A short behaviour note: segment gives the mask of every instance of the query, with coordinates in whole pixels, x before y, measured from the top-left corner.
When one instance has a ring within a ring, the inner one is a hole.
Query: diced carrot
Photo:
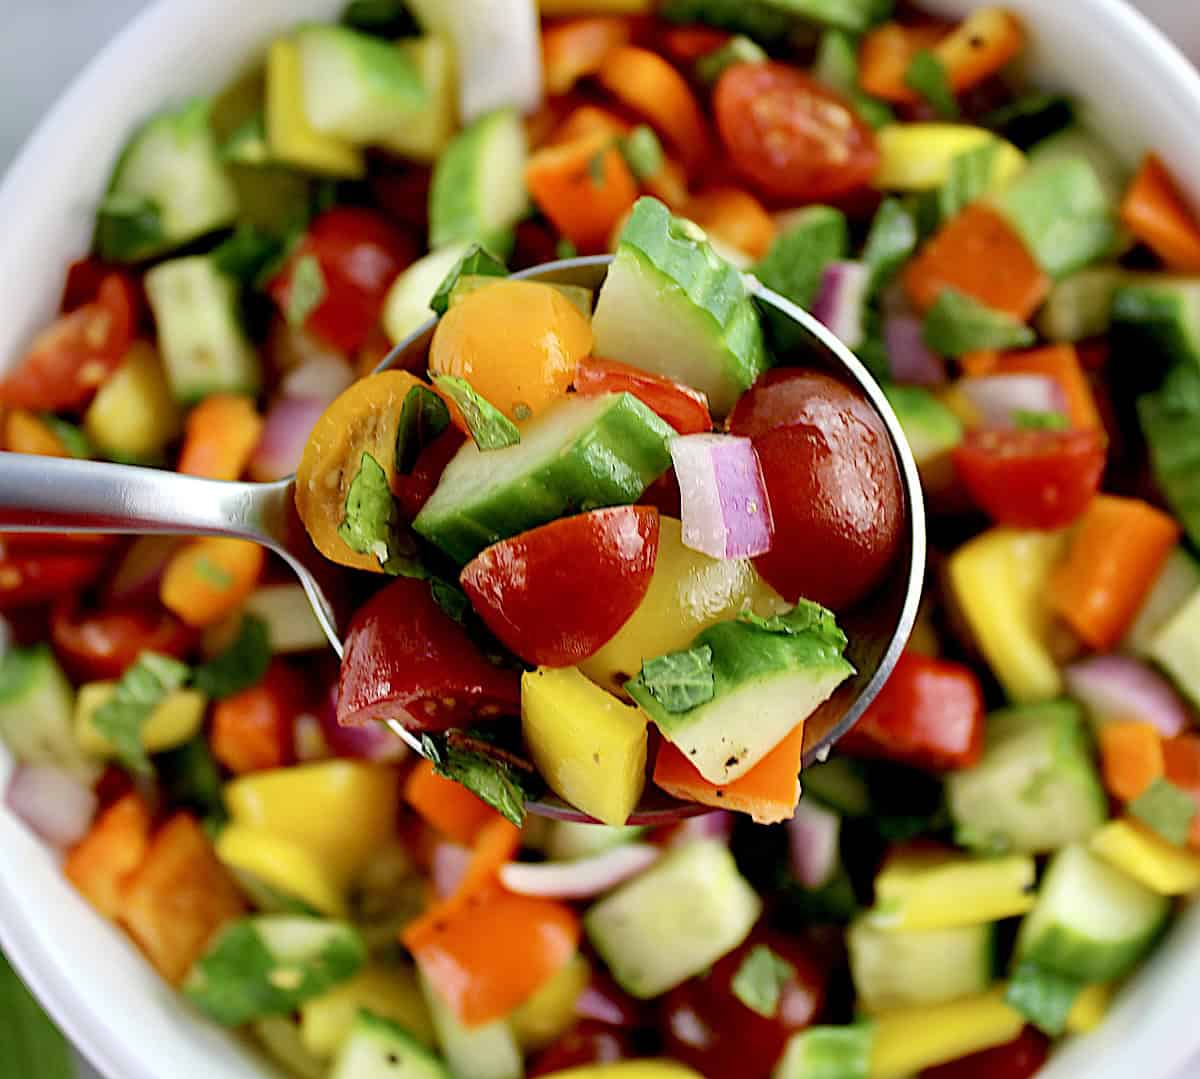
[[[803,724],[800,724],[748,773],[729,784],[722,786],[711,784],[700,775],[682,752],[670,743],[662,742],[655,763],[654,782],[668,794],[686,800],[748,814],[759,824],[769,824],[791,819],[798,802],[801,788],[799,777],[803,743]]]
[[[746,191],[735,188],[722,187],[709,190],[691,198],[684,209],[685,215],[721,241],[749,255],[757,261],[765,256],[776,233],[776,226],[771,216],[757,199]]]
[[[562,145],[603,134],[614,140],[627,135],[631,129],[631,125],[615,113],[607,109],[592,104],[584,104],[571,111],[561,123],[555,128],[548,141],[550,145]]]
[[[984,349],[967,353],[959,357],[958,361],[963,374],[970,377],[981,377],[994,373],[999,362],[1000,354],[996,349]]]
[[[892,22],[878,26],[865,36],[861,44],[859,56],[859,83],[868,94],[896,103],[915,103],[917,94],[907,85],[906,78],[913,57],[920,51],[933,48],[947,31],[936,25],[907,26]]]
[[[4,425],[4,449],[13,452],[43,456],[58,457],[71,457],[70,452],[61,440],[41,418],[35,414],[21,409],[13,409],[6,414]]]
[[[159,972],[173,985],[178,985],[205,950],[213,934],[227,922],[241,915],[246,908],[235,882],[218,858],[198,822],[189,814],[179,813],[166,822],[155,835],[142,863],[121,888],[120,920]]]
[[[145,802],[136,792],[128,791],[101,813],[85,836],[67,855],[63,868],[66,877],[101,914],[115,920],[120,908],[120,891],[122,883],[141,863],[148,847],[151,822],[151,814]]]
[[[642,187],[646,193],[660,200],[674,212],[682,213],[690,197],[688,190],[686,172],[678,162],[664,155],[662,167],[655,175],[643,178]]]
[[[190,411],[186,420],[184,441],[177,468],[180,473],[220,480],[233,481],[239,479],[247,467],[260,438],[264,422],[250,397],[231,394],[217,394],[206,398]]]
[[[637,184],[625,160],[608,135],[598,133],[565,145],[545,147],[530,158],[525,173],[526,185],[533,200],[560,232],[583,253],[603,251],[613,228],[632,207],[638,196]]]
[[[677,63],[690,64],[696,60],[717,50],[727,43],[732,36],[729,32],[701,25],[694,26],[672,26],[664,30],[658,40],[663,51]]]
[[[1051,286],[1051,281],[1034,260],[1021,237],[998,211],[978,202],[969,206],[950,220],[922,249],[904,272],[904,285],[913,303],[922,311],[930,308],[944,288],[952,287],[973,297],[991,308],[1008,313],[1021,320],[1027,320],[1044,300]]]
[[[1091,388],[1085,375],[1075,346],[1071,344],[1055,344],[1029,350],[1003,353],[997,360],[996,373],[1043,374],[1053,379],[1062,389],[1067,407],[1067,415],[1072,427],[1079,429],[1092,429],[1101,427],[1102,423]]]
[[[671,145],[690,172],[711,156],[711,140],[707,123],[696,99],[683,76],[668,62],[654,52],[633,46],[623,46],[610,53],[598,73],[601,83],[625,105],[646,118]]]
[[[492,820],[499,819],[497,813],[461,784],[438,775],[428,761],[422,760],[410,772],[405,783],[404,796],[409,805],[431,826],[448,839],[469,846],[474,843],[482,827]]]
[[[272,663],[261,683],[216,702],[209,739],[214,757],[237,775],[283,767],[294,761],[294,732],[296,716],[302,711],[305,695],[304,681],[295,670],[278,660]]]
[[[577,18],[545,26],[542,35],[544,81],[547,94],[557,95],[569,92],[580,78],[596,73],[613,50],[628,43],[632,33],[630,20],[615,16],[593,16]]]
[[[1162,736],[1152,724],[1137,722],[1115,722],[1101,726],[1098,737],[1100,748],[1102,771],[1105,787],[1112,795],[1125,802],[1130,802],[1142,794],[1154,780],[1165,774],[1164,746]]]
[[[160,602],[189,625],[203,627],[219,622],[239,608],[253,590],[261,574],[265,560],[264,549],[251,542],[224,538],[204,538],[189,542],[172,556],[164,572],[160,586]]]
[[[1106,652],[1118,642],[1133,619],[1180,534],[1180,527],[1171,517],[1141,500],[1104,494],[1095,496],[1077,525],[1064,561],[1056,568],[1050,583],[1050,607],[1093,649]]]
[[[1170,269],[1183,272],[1200,272],[1200,222],[1158,156],[1152,153],[1146,156],[1138,173],[1123,199],[1120,210],[1121,220],[1134,236],[1153,250]]]

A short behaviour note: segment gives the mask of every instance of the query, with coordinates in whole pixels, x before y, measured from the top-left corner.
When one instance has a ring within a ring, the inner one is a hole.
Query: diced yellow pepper
[[[949,559],[947,570],[953,597],[997,679],[1014,702],[1029,703],[1053,699],[1062,692],[1062,678],[1048,644],[1053,618],[1046,599],[1051,572],[1064,554],[1068,531],[1044,532],[994,528],[965,543]]]
[[[423,1044],[433,1047],[434,1033],[431,1018],[414,971],[405,965],[376,963],[367,965],[351,978],[323,994],[303,1003],[300,1008],[300,1033],[304,1048],[315,1056],[328,1059],[334,1056],[348,1036],[360,1009],[368,1009],[377,1015],[396,1022]]]
[[[339,139],[317,132],[311,125],[304,111],[300,61],[296,45],[288,39],[278,39],[269,46],[266,68],[266,125],[268,142],[272,159],[297,168],[340,177],[361,178],[366,170],[364,157],[361,150]]]
[[[655,0],[538,0],[541,16],[551,17],[577,15],[622,14],[651,14],[655,6]]]
[[[169,693],[153,711],[140,730],[143,748],[149,753],[157,753],[179,746],[196,735],[202,726],[207,706],[207,697],[197,690],[181,689]],[[112,697],[116,687],[116,682],[104,681],[85,684],[79,688],[75,703],[74,728],[79,745],[90,756],[105,759],[115,756],[115,748],[94,725],[95,712]]]
[[[983,128],[962,124],[940,123],[888,124],[875,133],[881,161],[873,181],[876,187],[887,190],[915,191],[937,189],[949,178],[952,162],[960,155],[989,144],[994,145],[988,191],[1000,189],[1025,168],[1026,160],[1021,151],[1006,140]]]
[[[647,745],[647,718],[639,708],[625,704],[589,680],[576,668],[541,668],[523,675],[521,686],[522,733],[532,759],[549,786],[560,797],[606,825],[624,825],[639,799],[644,786]]]
[[[886,861],[875,879],[875,908],[867,917],[873,929],[902,930],[935,930],[982,924],[1026,913],[1034,906],[1035,862],[1031,855],[1015,855],[993,858],[980,858],[952,853],[920,850],[897,853]]]
[[[545,1047],[558,1039],[576,1019],[575,1006],[580,995],[588,984],[591,976],[591,966],[584,956],[577,954],[510,1015],[509,1023],[522,1049],[528,1053]]]
[[[396,770],[387,766],[347,760],[334,760],[244,775],[225,786],[226,803],[234,822],[263,830],[302,845],[321,861],[343,889],[359,875],[368,861],[394,833],[399,803],[399,785]]]
[[[382,142],[383,147],[400,156],[432,164],[446,147],[457,128],[457,82],[453,49],[446,37],[430,35],[419,39],[403,42],[400,47],[409,54],[420,74],[426,93],[426,104],[403,125]]]
[[[1066,1020],[1066,1032],[1073,1034],[1087,1033],[1098,1027],[1107,1014],[1117,989],[1116,983],[1094,983],[1084,986],[1077,995]]]
[[[1090,845],[1093,851],[1153,891],[1165,896],[1184,895],[1200,888],[1200,856],[1170,843],[1134,821],[1123,819],[1109,822],[1091,836]]]
[[[338,918],[346,918],[346,906],[339,882],[333,879],[325,866],[306,848],[293,840],[282,838],[262,829],[229,823],[220,833],[215,844],[216,855],[239,879],[248,892],[254,895],[255,885],[262,885],[319,913]]]
[[[181,412],[170,390],[161,360],[155,348],[147,342],[137,341],[132,346],[120,365],[101,386],[84,416],[84,429],[97,448],[105,454],[136,458],[151,458],[159,454],[181,431]]]
[[[1023,1016],[1004,1002],[1005,986],[1000,986],[987,993],[934,1006],[906,1008],[875,1016],[869,1079],[902,1079],[939,1064],[1010,1041],[1019,1034],[1026,1021]]]

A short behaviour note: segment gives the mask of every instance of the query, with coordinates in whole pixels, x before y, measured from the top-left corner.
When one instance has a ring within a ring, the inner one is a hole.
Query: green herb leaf
[[[736,35],[719,48],[700,57],[695,64],[695,72],[699,81],[707,85],[715,84],[728,67],[741,63],[763,63],[769,59],[767,53],[753,40],[743,35]]]
[[[626,137],[619,141],[618,147],[633,174],[639,181],[648,179],[661,172],[664,162],[664,154],[662,145],[654,131],[645,124],[636,126]]]
[[[1035,333],[1026,325],[1007,313],[990,308],[974,298],[953,288],[944,288],[924,318],[923,333],[925,343],[934,351],[945,356],[960,356],[968,352],[984,349],[1012,349],[1030,346],[1036,341]]]
[[[509,271],[504,262],[479,245],[472,245],[460,260],[441,282],[430,301],[429,306],[439,317],[448,309],[451,294],[460,277],[467,276],[483,276],[506,277]]]
[[[555,251],[557,259],[563,260],[576,258],[579,254],[578,249],[574,243],[565,238],[560,238],[557,243]]]
[[[653,698],[670,714],[682,713],[713,699],[715,688],[712,648],[708,644],[687,650],[671,653],[644,661],[639,674],[634,681],[640,683]]]
[[[259,684],[264,676],[271,658],[271,647],[267,623],[257,616],[247,615],[242,619],[237,638],[226,650],[196,669],[193,681],[195,687],[212,699],[217,700],[228,697]]]
[[[847,642],[846,636],[837,624],[834,613],[816,602],[801,598],[789,611],[763,618],[750,610],[742,610],[737,617],[739,621],[771,633],[795,636],[807,633],[814,633],[828,638],[844,647]]]
[[[1160,776],[1154,780],[1148,788],[1128,805],[1128,812],[1169,842],[1178,846],[1186,845],[1196,809],[1195,803],[1191,797],[1168,780]]]
[[[515,825],[524,826],[526,793],[514,769],[496,758],[450,746],[443,737],[437,738],[424,733],[421,738],[423,755],[431,762],[436,773],[461,784]]]
[[[111,697],[97,710],[93,718],[94,727],[113,747],[121,763],[131,771],[143,775],[151,774],[152,769],[142,741],[142,729],[153,712],[168,695],[183,686],[190,672],[186,665],[170,657],[145,650],[120,678]]]
[[[942,221],[946,221],[958,214],[961,210],[987,193],[991,187],[993,171],[999,143],[989,140],[957,155],[952,159],[947,179],[938,191],[939,214]]]
[[[1005,995],[1004,1001],[1050,1037],[1058,1037],[1065,1032],[1067,1016],[1084,984],[1078,981],[1026,961],[1019,964],[1013,973]]]
[[[395,459],[397,472],[406,475],[411,473],[421,451],[444,431],[450,421],[449,411],[442,399],[428,387],[414,386],[406,395],[402,406],[397,430]]]
[[[1029,430],[1053,430],[1058,431],[1070,429],[1070,420],[1060,412],[1050,411],[1016,410],[1013,414],[1013,419],[1017,428]]]
[[[997,132],[1022,149],[1026,148],[1071,124],[1075,117],[1075,108],[1071,99],[1061,94],[1032,91],[984,115],[979,121],[980,125]]]
[[[158,778],[169,804],[190,809],[215,826],[222,825],[229,818],[223,796],[223,787],[219,770],[206,740],[203,736],[198,736],[178,747],[156,755],[155,762]]]
[[[778,8],[772,0],[666,0],[659,12],[660,16],[669,21],[687,24],[700,23],[735,32],[741,32],[761,42],[779,41],[793,31],[797,21],[790,12]]]
[[[398,38],[418,36],[423,32],[421,27],[404,0],[351,0],[341,16],[342,24],[356,30],[393,41]]]
[[[305,254],[298,259],[292,268],[289,280],[285,317],[288,325],[295,327],[302,326],[312,312],[323,302],[327,291],[324,276],[319,262],[315,255]]]
[[[66,1040],[41,1008],[4,956],[0,953],[0,1074],[15,1079],[22,1077],[41,1079],[72,1079],[76,1074],[72,1053]]]
[[[265,270],[277,263],[285,249],[285,240],[253,225],[240,224],[233,234],[214,250],[212,257],[217,270],[234,279],[244,286],[249,286],[260,280]]]
[[[386,472],[370,453],[362,452],[359,469],[348,489],[343,520],[338,527],[338,535],[349,548],[357,553],[374,555],[382,567],[400,550],[399,532],[400,524],[399,515]]]
[[[768,947],[760,944],[756,946],[748,953],[731,981],[732,992],[744,1005],[765,1018],[772,1018],[776,1015],[782,990],[796,972],[794,966],[780,957]]]
[[[501,449],[520,443],[520,434],[517,426],[499,410],[475,391],[465,379],[449,375],[431,375],[433,382],[452,399],[462,414],[471,435],[479,449],[485,451]]]
[[[920,95],[943,119],[957,119],[959,115],[958,104],[951,86],[945,65],[937,55],[923,48],[914,55],[905,74],[905,85]]]
[[[440,609],[449,617],[460,624],[465,624],[468,614],[471,609],[470,603],[465,593],[457,586],[438,577],[430,577],[430,584],[432,597]]]
[[[95,454],[95,449],[85,432],[79,427],[51,413],[42,413],[40,417],[73,457],[81,459],[91,459]]]
[[[914,252],[918,241],[917,224],[913,215],[899,199],[889,197],[881,203],[874,217],[864,245],[862,260],[870,272],[872,291],[876,291],[889,281]]]
[[[165,239],[161,210],[156,201],[146,197],[111,192],[101,204],[97,214],[95,246],[102,260],[113,262],[137,262],[160,250]]]

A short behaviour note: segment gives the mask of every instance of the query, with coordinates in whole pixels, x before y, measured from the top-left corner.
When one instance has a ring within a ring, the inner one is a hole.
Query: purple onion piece
[[[458,888],[468,868],[472,855],[470,848],[444,840],[434,846],[431,859],[431,877],[435,892],[439,898],[444,899],[453,894]]]
[[[1164,737],[1174,737],[1193,726],[1195,716],[1168,680],[1148,665],[1132,657],[1115,654],[1090,657],[1068,666],[1064,673],[1068,691],[1085,706],[1094,722],[1100,725],[1111,722],[1132,721],[1152,724]]]
[[[885,314],[883,321],[883,335],[891,375],[895,381],[904,384],[931,387],[943,385],[948,379],[944,360],[928,348],[924,341],[922,322],[918,316],[908,311],[900,313]]]
[[[499,881],[509,891],[522,895],[564,899],[586,899],[602,894],[649,868],[662,854],[662,848],[646,843],[625,843],[591,856],[564,862],[509,862],[500,868]]]
[[[1031,374],[994,374],[961,378],[957,384],[962,393],[978,411],[984,426],[1004,429],[1016,427],[1019,413],[1053,413],[1066,414],[1067,404],[1060,384],[1050,376]]]
[[[55,765],[41,764],[21,764],[13,771],[5,796],[5,802],[9,809],[43,840],[58,848],[66,848],[78,842],[87,832],[98,805],[94,791],[69,772]]]
[[[789,838],[792,871],[799,882],[809,889],[821,888],[831,879],[838,866],[840,819],[838,815],[808,799],[801,799],[792,818],[787,824]]]
[[[249,465],[249,474],[254,481],[269,482],[291,475],[298,467],[308,437],[328,403],[318,398],[302,398],[280,397],[273,401],[268,411],[262,434]]]
[[[681,495],[682,539],[685,546],[719,559],[751,557],[765,553],[771,547],[773,528],[770,506],[760,465],[751,439],[723,434],[697,434],[672,438],[670,448]]]
[[[850,349],[858,348],[864,341],[864,313],[870,282],[870,271],[864,263],[852,261],[835,261],[825,267],[810,312],[828,328]]]

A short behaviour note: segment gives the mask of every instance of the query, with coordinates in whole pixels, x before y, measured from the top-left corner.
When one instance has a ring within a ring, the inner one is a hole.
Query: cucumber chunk
[[[774,1079],[869,1079],[874,1029],[870,1023],[861,1022],[845,1026],[821,1026],[811,1027],[791,1036],[772,1074]]]
[[[1192,597],[1200,593],[1200,563],[1182,546],[1177,546],[1171,552],[1142,603],[1134,620],[1121,644],[1122,649],[1144,658],[1151,657],[1155,639],[1159,632]]]
[[[858,763],[846,757],[834,757],[825,762],[811,765],[805,769],[803,775],[805,792],[827,807],[846,817],[858,818],[868,815],[871,810],[871,793],[866,779]]]
[[[329,1079],[451,1079],[451,1074],[444,1064],[399,1024],[363,1009],[358,1014],[348,1038],[337,1053]]]
[[[667,444],[675,432],[630,393],[564,400],[525,425],[518,445],[484,453],[468,440],[449,463],[435,491],[413,523],[415,530],[462,564],[488,545],[570,513],[634,502],[670,462]]]
[[[1107,333],[1111,325],[1114,296],[1126,275],[1114,265],[1083,269],[1064,278],[1055,284],[1037,317],[1037,328],[1048,340],[1058,342],[1073,342]]]
[[[0,661],[0,739],[18,761],[34,764],[58,765],[90,785],[100,768],[85,754],[73,733],[74,693],[49,647],[45,643],[26,648],[10,647]]]
[[[1069,701],[1056,701],[998,712],[989,717],[983,757],[976,766],[949,775],[946,780],[947,799],[956,827],[956,839],[969,849],[1029,853],[1049,852],[1067,844],[1086,840],[1107,819],[1107,801],[1095,767],[1078,705]]]
[[[164,262],[145,275],[145,288],[158,330],[160,349],[173,395],[178,401],[189,403],[215,392],[256,394],[262,382],[258,357],[240,325],[237,285],[232,279],[218,270],[211,256],[196,255]]]
[[[439,1044],[455,1079],[521,1079],[524,1073],[522,1055],[509,1022],[501,1020],[470,1028],[464,1027],[423,977],[421,981]]]
[[[1078,844],[1061,849],[1049,862],[1035,907],[1022,922],[1015,954],[1044,968],[1086,982],[1101,982],[1119,978],[1128,973],[1154,944],[1169,915],[1169,899],[1156,894]]]
[[[1148,446],[1154,474],[1172,512],[1182,526],[1193,546],[1200,543],[1200,383],[1200,367],[1188,362],[1179,362],[1168,374],[1166,381],[1158,391],[1139,398],[1137,405],[1139,421]]]
[[[1198,591],[1165,623],[1153,637],[1147,655],[1170,674],[1184,694],[1195,704],[1200,706],[1200,591]]]
[[[209,125],[210,99],[202,98],[150,118],[132,137],[119,159],[97,221],[96,248],[103,259],[116,262],[137,262],[159,255],[203,235],[232,224],[239,210],[235,187],[222,165],[219,150]]]
[[[1135,354],[1149,350],[1170,361],[1200,365],[1200,277],[1145,274],[1125,280],[1114,292],[1111,311],[1114,333],[1119,335],[1121,342]]]
[[[1091,130],[1077,124],[1034,143],[1028,152],[1030,164],[1043,164],[1071,158],[1082,159],[1090,165],[1110,205],[1117,206],[1125,194],[1130,178],[1129,171],[1109,145]]]
[[[714,416],[723,416],[769,364],[759,318],[739,272],[718,256],[696,225],[671,215],[663,204],[652,198],[639,199],[620,237],[617,253],[599,295],[593,320],[596,353],[680,381],[705,393]]]
[[[467,244],[456,244],[429,253],[408,266],[395,280],[388,290],[383,309],[382,320],[385,331],[393,345],[399,344],[436,315],[430,303],[445,278],[457,265],[469,248]]]
[[[425,163],[434,163],[449,143],[457,127],[455,68],[454,56],[449,42],[441,36],[430,36],[401,42],[400,47],[416,68],[424,88],[426,103],[422,108],[407,117],[406,121],[379,138],[379,145],[390,152]]]
[[[593,905],[584,916],[584,927],[589,939],[623,989],[639,999],[653,998],[700,972],[741,944],[761,913],[762,899],[739,873],[730,851],[719,840],[695,840],[671,851],[653,867]]]
[[[952,452],[964,437],[964,427],[957,415],[923,387],[889,384],[884,387],[885,394],[899,420],[919,469],[927,470]]]

